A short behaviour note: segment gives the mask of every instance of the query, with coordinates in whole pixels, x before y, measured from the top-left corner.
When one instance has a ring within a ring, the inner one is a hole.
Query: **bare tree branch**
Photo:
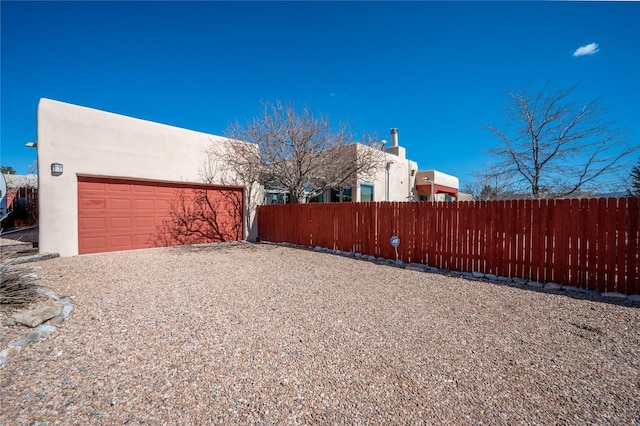
[[[485,173],[487,178],[498,177],[511,183],[514,192],[525,192],[534,198],[571,196],[592,190],[603,183],[603,179],[614,174],[626,165],[622,161],[637,150],[639,146],[630,146],[625,137],[625,132],[615,126],[615,121],[607,120],[608,109],[604,106],[600,98],[580,104],[570,100],[577,88],[573,87],[554,92],[547,83],[541,90],[535,91],[525,88],[515,92],[506,92],[511,102],[505,109],[505,124],[501,128],[491,125],[486,126],[502,143],[490,151],[497,161],[494,168]]]

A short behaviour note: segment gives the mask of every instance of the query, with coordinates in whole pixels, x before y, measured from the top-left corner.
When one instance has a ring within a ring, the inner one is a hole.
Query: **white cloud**
[[[592,55],[598,52],[599,51],[598,44],[596,43],[590,43],[590,44],[583,46],[582,46],[575,50],[573,54],[574,57],[576,57],[588,55]]]

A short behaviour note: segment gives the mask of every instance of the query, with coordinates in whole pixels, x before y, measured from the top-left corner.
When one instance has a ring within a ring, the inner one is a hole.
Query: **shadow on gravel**
[[[268,245],[244,241],[231,241],[229,242],[223,242],[199,244],[192,245],[174,246],[168,248],[177,252],[190,253],[222,252],[240,251],[253,252],[264,251],[266,246],[270,249],[275,249],[276,245]]]
[[[608,304],[613,305],[640,309],[640,302],[635,302],[631,300],[625,299],[592,295],[573,291],[549,290],[533,288],[526,285],[520,285],[513,283],[502,283],[485,280],[476,280],[479,281],[486,282],[492,284],[506,286],[536,293],[541,293],[560,296],[575,299]]]

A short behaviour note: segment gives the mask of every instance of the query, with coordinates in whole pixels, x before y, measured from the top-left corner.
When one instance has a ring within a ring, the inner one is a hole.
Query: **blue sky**
[[[23,145],[36,139],[36,110],[39,99],[44,97],[209,133],[222,134],[231,119],[247,120],[259,113],[261,99],[291,101],[329,116],[330,122],[348,121],[357,135],[367,130],[389,140],[389,128],[399,127],[399,142],[421,169],[435,169],[460,177],[462,187],[491,160],[486,151],[498,142],[483,127],[484,123],[500,124],[502,117],[501,107],[508,102],[503,92],[530,84],[538,88],[549,80],[555,89],[578,85],[577,101],[603,96],[614,118],[631,132],[629,142],[640,145],[640,2],[140,2],[1,2],[1,60],[0,64],[1,164],[13,166],[19,173],[27,173],[36,153]],[[596,42],[597,52],[575,57],[576,49]]]

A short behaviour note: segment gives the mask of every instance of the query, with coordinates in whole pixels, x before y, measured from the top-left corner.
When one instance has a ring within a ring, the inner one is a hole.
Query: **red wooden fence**
[[[395,259],[395,251],[389,242],[391,235],[399,235],[398,257],[406,262],[414,262],[456,271],[475,271],[542,282],[554,282],[602,292],[640,293],[639,267],[640,223],[640,198],[603,198],[599,199],[522,200],[445,203],[410,202],[291,204],[258,206],[259,238],[264,241],[285,242],[312,247],[318,246]]]

